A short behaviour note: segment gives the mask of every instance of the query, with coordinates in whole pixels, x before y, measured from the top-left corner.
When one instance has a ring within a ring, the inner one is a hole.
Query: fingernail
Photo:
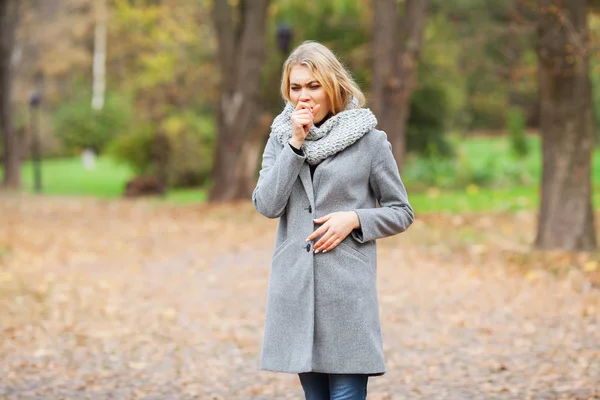
[[[327,252],[327,250],[324,250],[323,253]]]
[[[319,253],[319,250],[315,250],[315,254]]]
[[[306,238],[307,243],[309,240],[309,238]]]

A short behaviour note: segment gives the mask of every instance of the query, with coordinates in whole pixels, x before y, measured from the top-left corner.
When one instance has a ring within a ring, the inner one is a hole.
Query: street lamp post
[[[289,52],[292,36],[292,29],[290,25],[284,22],[278,24],[276,31],[277,41],[279,50],[285,55]]]
[[[40,93],[36,91],[32,93],[29,100],[30,110],[30,127],[32,135],[32,145],[31,150],[33,171],[34,175],[34,188],[35,192],[42,193],[41,157],[41,154],[39,132],[39,120],[41,97]]]

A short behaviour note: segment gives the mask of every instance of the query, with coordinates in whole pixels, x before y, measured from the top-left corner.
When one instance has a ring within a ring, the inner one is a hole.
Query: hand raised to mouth
[[[291,115],[292,127],[292,137],[290,140],[290,144],[296,148],[300,148],[302,145],[314,121],[314,118],[321,106],[317,104],[312,108],[308,103],[302,102],[298,102],[294,111]]]

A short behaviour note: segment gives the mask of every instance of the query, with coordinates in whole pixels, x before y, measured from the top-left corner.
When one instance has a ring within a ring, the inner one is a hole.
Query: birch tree
[[[100,110],[104,107],[105,93],[105,82],[107,35],[107,7],[106,0],[95,0],[95,15],[96,21],[95,25],[94,42],[93,67],[93,85],[92,108],[95,110]]]

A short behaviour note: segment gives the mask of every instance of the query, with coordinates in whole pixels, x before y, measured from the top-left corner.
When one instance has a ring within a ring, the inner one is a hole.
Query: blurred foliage
[[[108,154],[121,163],[129,165],[137,174],[144,175],[153,169],[152,150],[153,141],[155,136],[151,126],[148,126],[143,128],[139,128],[135,131],[120,137],[111,144],[108,149]]]
[[[73,83],[81,78],[85,87],[91,88],[91,65],[94,25],[93,0],[75,0],[71,7],[61,5],[35,7],[49,0],[24,0],[24,21],[19,34],[23,43],[15,98],[23,104],[39,72],[45,76],[45,112],[55,114],[53,131],[70,153],[86,146],[102,151],[111,140],[110,153],[129,164],[139,175],[155,172],[151,144],[158,133],[167,134],[172,152],[169,179],[172,186],[202,185],[209,179],[215,134],[214,111],[219,100],[216,43],[211,17],[211,0],[111,0],[108,28],[107,91],[106,109],[94,117],[91,111],[89,93]],[[488,161],[470,167],[448,138],[448,132],[457,132],[461,138],[471,131],[510,129],[515,147],[523,146],[524,127],[537,127],[537,61],[535,51],[535,21],[534,2],[511,0],[500,2],[482,2],[478,0],[432,0],[424,35],[418,85],[412,99],[407,141],[408,151],[426,155],[427,159],[415,161],[414,174],[435,185],[487,184],[498,180],[489,176],[491,169],[498,168],[512,183],[528,179],[510,169],[521,168],[518,160]],[[262,92],[266,109],[273,117],[282,109],[279,86],[282,63],[287,55],[278,48],[276,32],[281,23],[289,25],[293,33],[290,50],[305,40],[317,40],[331,48],[344,62],[368,97],[373,59],[370,42],[372,0],[335,0],[324,2],[308,2],[301,0],[272,0],[269,10],[267,37],[267,59],[263,72]],[[597,128],[600,133],[600,55],[593,51],[591,65]],[[592,47],[599,48],[600,17],[592,15],[590,19]],[[451,184],[447,182],[451,173],[461,174]],[[27,116],[27,105],[22,105],[18,113]],[[436,160],[452,153],[456,158]],[[513,113],[513,109],[521,109],[522,117]],[[398,2],[398,12],[403,13],[402,2]]]
[[[455,158],[409,156],[403,171],[403,179],[412,191],[427,191],[432,188],[447,190],[452,190],[471,187],[483,187],[504,188],[515,186],[529,185],[536,182],[539,177],[539,148],[537,138],[526,138],[528,147],[536,147],[538,151],[534,154],[529,153],[523,157],[515,157],[510,141],[502,138],[491,138],[463,139],[455,135],[452,139],[456,154]]]
[[[467,83],[468,77],[462,70],[462,64],[465,50],[462,44],[459,30],[449,14],[440,11],[431,13],[428,17],[424,35],[424,42],[419,69],[419,87],[415,92],[414,102],[419,101],[419,90],[431,91],[434,87],[445,99],[435,102],[437,106],[439,102],[444,102],[444,127],[448,129],[467,128],[469,121],[466,108],[468,103]],[[423,120],[419,119],[412,122]]]
[[[66,2],[54,0],[18,0],[21,5],[19,27],[17,35],[17,54],[14,58],[15,64],[14,99],[26,109],[31,92],[43,86],[43,107],[54,107],[72,96],[73,83],[85,76],[91,83],[93,38],[94,30],[94,0],[70,0]]]
[[[185,187],[205,184],[209,178],[212,161],[213,144],[215,133],[213,113],[215,103],[218,99],[215,60],[215,46],[207,1],[187,0],[177,2],[142,0],[134,3],[124,0],[115,0],[109,43],[112,44],[110,61],[114,78],[125,92],[132,93],[136,101],[137,118],[144,123],[127,135],[117,139],[111,148],[111,153],[119,160],[129,164],[140,175],[156,174],[157,167],[153,152],[156,135],[163,131],[168,138],[170,150],[168,168],[169,185],[173,187]]]
[[[518,157],[523,157],[527,155],[529,151],[528,143],[527,143],[525,135],[525,117],[523,111],[517,107],[513,107],[508,110],[506,114],[509,136],[513,153]]]
[[[101,153],[110,141],[122,134],[127,133],[133,126],[133,111],[131,103],[126,96],[121,96],[112,92],[107,93],[104,106],[101,110],[96,111],[91,108],[91,92],[87,90],[81,90],[74,98],[59,105],[53,115],[53,122],[55,135],[61,142],[66,150],[71,153],[77,153],[86,148],[92,149],[97,153]]]
[[[171,154],[168,172],[170,184],[175,187],[189,187],[207,184],[210,179],[213,157],[213,150],[216,131],[214,120],[211,116],[198,114],[189,111],[180,115],[172,117],[165,122],[164,126],[171,145]]]
[[[466,103],[466,79],[460,72],[461,47],[456,30],[446,14],[438,13],[429,16],[424,35],[424,46],[422,52],[422,58],[419,68],[419,86],[415,91],[411,99],[411,112],[408,124],[407,135],[407,148],[409,152],[415,152],[430,157],[446,157],[454,154],[450,143],[445,136],[450,130],[466,125],[464,110]],[[439,79],[440,75],[447,79]]]
[[[536,120],[536,62],[533,44],[535,37],[535,23],[525,2],[513,0],[498,2],[483,2],[476,0],[462,0],[451,2],[433,0],[430,20],[441,14],[455,30],[455,36],[441,36],[441,41],[459,46],[461,52],[457,70],[461,76],[466,77],[464,94],[466,101],[463,118],[466,129],[499,129],[505,127],[504,111],[509,105],[516,104],[521,105],[528,116],[527,120]],[[439,53],[447,54],[449,50],[439,47]],[[446,78],[438,75],[440,81]]]
[[[449,101],[447,94],[443,87],[439,86],[422,86],[419,90],[415,91],[411,100],[411,112],[407,132],[407,148],[411,151],[416,152],[431,157],[447,157],[453,155],[453,151],[449,142],[445,137],[447,125],[451,117]]]
[[[196,108],[206,112],[211,112],[213,103],[218,99],[215,60],[215,44],[207,1],[190,0],[170,1],[140,0],[133,2],[126,0],[114,0],[111,23],[109,25],[109,72],[112,81],[125,91],[134,93],[139,110],[149,118],[164,118],[166,113],[178,112],[177,107]]]
[[[168,163],[167,167],[168,183],[170,187],[188,187],[202,185],[206,183],[210,177],[212,162],[212,152],[215,129],[212,118],[188,112],[178,115],[174,115],[166,119],[163,124],[169,145]],[[119,161],[130,166],[138,175],[151,175],[157,173],[158,167],[154,154],[155,150],[156,131],[153,124],[145,124],[136,130],[115,140],[109,149],[109,154]]]
[[[431,187],[443,189],[454,189],[463,188],[473,185],[480,187],[495,187],[502,188],[529,184],[533,180],[531,173],[526,167],[525,162],[510,158],[490,158],[481,165],[476,165],[463,155],[456,158],[414,157],[409,161],[410,167],[404,168],[403,179],[415,182],[411,189],[417,191],[423,191]]]

